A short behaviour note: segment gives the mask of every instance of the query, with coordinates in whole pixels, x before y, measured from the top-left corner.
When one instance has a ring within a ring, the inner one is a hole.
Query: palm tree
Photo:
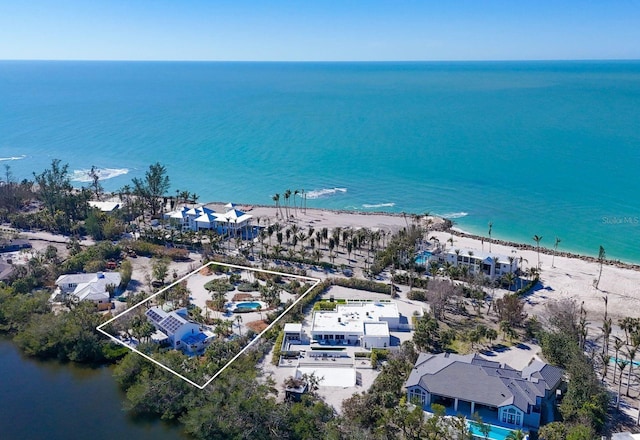
[[[522,263],[526,262],[528,265],[528,259],[524,258],[521,254],[518,258],[518,266],[519,270],[526,274],[526,270],[524,268],[524,264]]]
[[[598,258],[599,268],[599,274],[597,279],[595,282],[595,289],[598,290],[599,285],[602,273],[603,265],[605,258],[606,253],[604,247],[600,245],[599,250]]]
[[[542,236],[534,235],[533,239],[536,243],[537,247],[537,256],[538,262],[537,266],[539,270],[540,268],[540,241],[541,241],[543,237]]]
[[[506,436],[506,440],[524,440],[526,436],[522,430],[514,430],[516,431],[511,431],[507,437]]]
[[[294,214],[297,218],[297,209],[296,198],[299,193],[300,195],[300,191],[297,189],[293,192],[294,210]]]
[[[280,200],[280,195],[281,194],[277,193],[273,196],[272,195],[272,199],[275,203],[276,210],[280,212],[280,216],[282,217],[282,212],[281,207],[279,202]]]
[[[633,330],[634,326],[634,319],[630,317],[624,317],[626,318],[619,319],[618,324],[621,329],[625,332],[625,340],[626,344],[629,344],[629,335],[632,330]]]
[[[614,385],[616,382],[616,365],[620,366],[619,365],[618,361],[621,359],[618,359],[619,352],[622,348],[624,346],[624,342],[620,339],[616,337],[615,336],[614,343],[615,353],[614,374]]]
[[[445,242],[449,242],[451,245],[452,248],[454,243],[453,235]]]
[[[188,191],[182,191],[180,192],[180,196],[182,199],[184,204],[187,204],[190,198],[190,192]]]
[[[504,275],[504,281],[508,283],[509,291],[511,291],[511,288],[514,283],[515,285],[515,279],[516,279],[515,275],[511,272],[509,272]]]
[[[243,320],[242,316],[240,315],[239,314],[236,318],[237,324],[239,331],[241,337],[242,335],[242,328],[241,324]]]
[[[285,204],[286,202],[286,207],[285,209],[287,217],[287,221],[289,221],[289,209],[288,211],[289,205],[289,200],[291,196],[292,193],[290,189],[287,189],[284,194]]]
[[[488,223],[488,227],[489,245],[489,252],[491,252],[491,243],[492,229],[493,223],[491,222]]]
[[[603,327],[602,325],[601,329],[603,333],[603,338],[604,338],[602,350],[603,353],[608,353],[609,349],[609,338],[611,334],[612,328],[612,323],[611,319],[605,319],[603,322]]]
[[[499,323],[500,330],[503,332],[503,341],[504,341],[508,333],[510,335],[512,330],[511,325],[508,321],[504,320]]]
[[[637,348],[639,347],[635,346],[637,347],[628,347],[626,351],[627,351],[626,355],[627,353],[629,363],[629,367],[627,379],[627,383],[626,396],[629,396],[630,383],[631,381],[631,376],[633,368],[633,364],[636,354]]]
[[[562,240],[557,237],[555,238],[554,247],[554,253],[552,257],[552,268],[556,267],[554,265],[554,263],[555,257],[557,253],[557,249],[559,244],[561,241]]]
[[[608,354],[603,352],[599,354],[603,367],[602,374],[602,382],[604,382],[606,378],[610,361],[610,358]]]
[[[304,232],[299,232],[296,236],[302,248],[304,248],[304,243],[308,237],[307,236]]]
[[[498,333],[495,329],[491,328],[488,328],[486,331],[486,337],[489,341],[490,345],[492,345],[492,341],[498,338]]]
[[[629,363],[628,361],[621,359],[617,360],[616,364],[620,370],[619,382],[618,385],[619,385],[618,389],[616,405],[616,409],[619,409],[621,397],[622,376],[624,370]]]

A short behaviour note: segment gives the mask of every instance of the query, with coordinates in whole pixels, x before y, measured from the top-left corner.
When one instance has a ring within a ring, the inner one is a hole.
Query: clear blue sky
[[[318,60],[496,60],[540,59],[640,59],[640,0],[422,0],[321,0],[315,1],[253,0],[56,0],[0,0],[0,59],[213,60],[280,60],[295,61]]]

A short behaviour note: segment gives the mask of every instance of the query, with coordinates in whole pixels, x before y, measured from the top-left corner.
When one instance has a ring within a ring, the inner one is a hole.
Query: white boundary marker
[[[215,262],[210,262],[191,272],[159,291],[144,300],[96,327],[96,330],[110,338],[113,341],[124,346],[148,360],[192,385],[200,389],[204,389],[257,341],[268,331],[285,315],[291,310],[314,288],[322,281],[320,279],[299,275],[244,266]],[[204,384],[200,385],[138,350],[134,348],[102,329],[105,326],[159,295],[167,290],[180,283],[209,265],[216,265],[239,269],[272,274],[293,278],[302,279],[313,282],[313,285],[302,295],[295,301],[261,332],[257,335],[241,350],[208,380]]]

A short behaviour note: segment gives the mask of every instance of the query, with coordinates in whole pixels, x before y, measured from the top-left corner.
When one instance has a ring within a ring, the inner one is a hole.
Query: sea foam
[[[389,207],[394,207],[395,205],[395,203],[391,202],[389,203],[369,204],[362,204],[362,207],[366,209],[371,209]]]
[[[347,192],[347,188],[340,188],[337,187],[333,188],[325,188],[317,190],[313,190],[306,193],[307,199],[316,199],[329,197],[338,194]]]
[[[466,212],[451,212],[453,213],[436,214],[439,216],[448,219],[453,219],[465,217],[469,214]]]
[[[107,180],[118,176],[127,174],[129,170],[125,168],[97,168],[97,174],[101,180]],[[81,170],[74,170],[71,180],[77,182],[82,182],[84,183],[93,181],[90,175],[90,169],[83,169]]]

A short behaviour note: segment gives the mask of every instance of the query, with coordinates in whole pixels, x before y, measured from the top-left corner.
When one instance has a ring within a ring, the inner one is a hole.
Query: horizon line
[[[138,62],[142,63],[146,62],[169,63],[173,62],[190,63],[295,63],[299,64],[310,63],[420,63],[493,63],[497,62],[506,63],[531,62],[627,62],[640,61],[640,58],[547,58],[515,59],[420,59],[411,60],[409,59],[385,60],[278,60],[236,60],[230,59],[226,60],[210,59],[86,59],[38,58],[0,58],[0,62]]]

